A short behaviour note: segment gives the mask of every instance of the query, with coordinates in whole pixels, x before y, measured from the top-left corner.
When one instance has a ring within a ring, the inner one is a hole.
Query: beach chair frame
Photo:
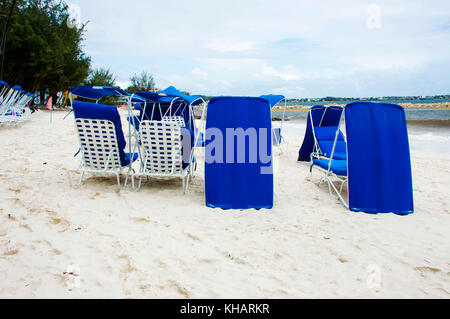
[[[320,171],[324,173],[324,176],[320,179],[319,185],[324,182],[327,183],[330,195],[332,195],[332,190],[347,209],[349,208],[348,201],[345,200],[342,195],[342,191],[345,184],[348,184],[348,173],[346,177],[335,174],[331,169],[334,158],[334,154],[339,136],[341,123],[344,117],[344,112],[342,112],[339,121],[338,128],[336,132],[331,154],[329,158],[324,156],[320,149],[319,143],[316,137],[314,127],[314,123],[312,114],[310,109],[310,118],[314,140],[314,149],[311,155],[311,166],[310,168],[311,180],[314,166]],[[329,160],[328,169],[324,169],[314,164],[314,158],[319,159],[325,159]],[[324,106],[325,110],[320,121],[319,126],[321,125],[325,115],[327,108],[331,107],[333,106]],[[334,184],[333,180],[341,185],[339,187]],[[347,163],[347,169],[348,167],[348,161]]]
[[[117,183],[120,188],[121,185],[120,176],[123,170],[129,166],[121,166],[120,156],[116,134],[115,126],[113,122],[109,120],[99,119],[77,118],[75,121],[80,147],[80,151],[82,155],[79,165],[76,169],[68,170],[69,180],[72,187],[70,172],[81,172],[80,179],[78,185],[81,185],[85,173],[92,173],[95,175],[115,175],[117,179]]]
[[[193,154],[194,148],[191,149],[188,166],[183,169],[183,164],[181,127],[178,123],[162,121],[151,121],[145,120],[140,123],[139,136],[140,146],[143,157],[141,163],[139,172],[134,174],[132,178],[138,178],[139,182],[136,191],[140,190],[143,177],[161,179],[182,178],[183,182],[183,193],[185,194],[189,186],[189,180],[193,175],[195,168],[193,158]]]
[[[13,88],[4,87],[1,91],[0,106],[0,125],[8,124],[13,125],[17,125],[27,120],[31,117],[31,110],[27,107],[34,97],[32,94]]]

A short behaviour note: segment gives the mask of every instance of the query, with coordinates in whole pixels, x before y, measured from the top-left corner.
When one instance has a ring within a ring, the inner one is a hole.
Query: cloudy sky
[[[269,93],[281,93],[291,98],[295,97],[419,95],[450,94],[450,0],[404,0],[374,1],[352,0],[329,1],[271,0],[166,0],[162,1],[136,0],[68,0],[73,15],[88,23],[84,50],[92,57],[93,67],[108,67],[115,73],[119,85],[126,87],[132,74],[145,70],[153,74],[159,89],[172,85],[195,94],[216,95],[259,95]]]

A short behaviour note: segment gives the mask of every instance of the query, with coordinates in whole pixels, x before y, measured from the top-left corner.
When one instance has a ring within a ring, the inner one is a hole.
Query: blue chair
[[[340,124],[343,117],[343,108],[339,106],[316,106],[311,109],[308,118],[314,142],[312,151],[310,155],[311,166],[310,171],[312,173],[314,166],[325,174],[320,182],[327,182],[330,194],[334,191],[343,204],[347,207],[349,206],[342,196],[343,188],[348,181],[347,175],[347,146],[344,135],[340,129]],[[335,183],[340,183],[340,186],[335,185]]]
[[[138,153],[129,154],[124,151],[126,144],[117,107],[113,106],[89,103],[87,102],[74,101],[73,106],[76,126],[80,144],[80,150],[82,157],[78,168],[70,171],[76,171],[81,172],[80,183],[81,184],[85,172],[96,174],[111,174],[116,175],[119,188],[121,184],[120,175],[125,168],[129,168],[127,179],[131,169],[131,164],[138,159]]]
[[[321,181],[327,181],[330,192],[335,191],[339,198],[350,211],[372,213],[392,213],[400,215],[413,214],[414,210],[411,164],[406,118],[404,109],[400,105],[382,103],[366,102],[355,102],[345,106],[346,138],[346,153],[344,153],[344,137],[337,124],[342,120],[342,112],[333,114],[328,118],[323,114],[311,121],[316,142],[311,153],[312,168],[316,167],[326,173]],[[307,134],[300,155],[301,160],[308,153],[311,145]],[[341,195],[344,183],[348,183],[348,202]],[[333,182],[337,180],[342,183],[339,189]],[[331,144],[333,133],[335,137]]]

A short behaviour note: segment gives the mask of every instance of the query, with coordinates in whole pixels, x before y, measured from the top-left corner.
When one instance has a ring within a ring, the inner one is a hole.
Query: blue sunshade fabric
[[[185,100],[188,104],[197,105],[203,103],[203,99],[199,96],[189,96],[182,93],[174,87],[171,86],[159,92],[151,92],[141,91],[134,93],[137,95],[144,98],[151,103],[171,103],[175,98],[179,98]]]
[[[282,95],[263,95],[259,97],[262,98],[268,101],[271,107],[273,107],[281,101],[285,99],[286,98]]]
[[[9,87],[9,84],[8,83],[4,81],[0,81],[0,85],[2,86]]]
[[[119,113],[118,112],[117,107],[108,105],[97,104],[78,101],[73,102],[73,109],[75,118],[98,119],[108,120],[114,123],[115,128],[116,136],[118,144],[119,154],[122,166],[127,166],[130,162],[130,160],[133,161],[137,159],[137,154],[130,155],[129,153],[125,153],[124,150],[126,146],[126,143],[123,132]]]
[[[347,105],[345,110],[348,151],[349,204],[351,211],[359,211],[371,213],[393,213],[401,215],[413,214],[414,209],[410,152],[405,112],[401,106],[392,104],[365,102],[357,102]]]
[[[189,104],[196,105],[203,103],[203,99],[199,96],[193,96],[187,95],[182,93],[174,87],[172,86],[171,86],[167,88],[158,93],[162,94],[166,94],[167,96],[178,97],[183,99],[187,101]]]
[[[311,160],[310,156],[314,149],[314,137],[313,128],[311,122],[311,116],[314,127],[335,127],[339,126],[340,121],[343,110],[343,107],[327,107],[318,105],[312,107],[308,115],[307,120],[307,125],[304,140],[301,147],[299,152],[298,161],[308,162]],[[333,135],[332,141],[334,141],[334,137]]]
[[[97,101],[106,96],[130,96],[130,94],[123,90],[119,88],[108,87],[102,86],[84,86],[80,85],[74,87],[70,89],[70,92],[75,95],[86,99],[93,100]],[[139,97],[134,96],[132,102],[142,102],[145,100]]]
[[[208,107],[206,127],[205,174],[205,187],[206,203],[208,207],[226,209],[260,209],[265,208],[269,209],[273,207],[273,177],[272,156],[271,111],[269,103],[265,99],[250,97],[218,97],[211,100]],[[252,152],[250,148],[250,136],[245,137],[245,144],[238,144],[236,136],[226,134],[229,129],[235,130],[240,129],[245,132],[256,131],[256,137],[253,137]],[[221,138],[215,134],[221,132]],[[241,155],[246,155],[243,162]],[[260,156],[261,153],[268,156]],[[265,131],[266,135],[260,134]],[[256,150],[257,154],[253,154]]]

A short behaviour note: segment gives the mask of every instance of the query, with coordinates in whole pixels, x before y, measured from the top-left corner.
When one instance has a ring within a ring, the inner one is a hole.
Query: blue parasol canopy
[[[277,104],[284,99],[285,99],[285,96],[281,95],[263,95],[259,97],[263,99],[264,99],[269,102],[269,103],[272,108]]]
[[[0,85],[4,86],[9,87],[9,84],[8,83],[4,81],[0,81]]]
[[[141,91],[134,93],[137,95],[144,98],[151,103],[171,103],[174,99],[179,98],[183,100],[189,104],[195,106],[203,103],[205,101],[199,96],[189,96],[182,93],[174,87],[171,86],[157,93],[153,92],[149,92]]]
[[[173,101],[174,97],[169,97],[165,94],[156,93],[154,92],[139,91],[135,93],[135,96],[142,98],[149,103],[169,103]]]
[[[199,96],[192,96],[186,95],[182,93],[174,87],[172,86],[171,86],[161,91],[160,94],[164,94],[168,96],[181,98],[193,105],[198,105],[203,103],[203,99]]]

